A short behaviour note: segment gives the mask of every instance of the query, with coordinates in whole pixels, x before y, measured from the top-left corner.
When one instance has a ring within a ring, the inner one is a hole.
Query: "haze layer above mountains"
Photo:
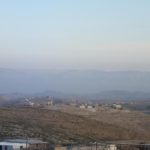
[[[145,92],[150,93],[150,72],[127,71],[113,72],[97,71],[87,70],[89,71],[71,70],[62,71],[42,70],[20,70],[4,69],[0,69],[0,93],[23,93],[27,94],[40,93],[47,91],[50,91],[56,94],[57,94],[58,91],[59,93],[84,95],[89,94],[104,93],[108,90],[111,95],[113,90],[114,91],[123,91],[124,94],[128,94],[124,91],[133,92],[141,92],[142,95],[144,91]]]

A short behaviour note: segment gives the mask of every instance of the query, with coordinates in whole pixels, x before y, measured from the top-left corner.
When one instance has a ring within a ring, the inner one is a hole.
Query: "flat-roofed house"
[[[3,139],[0,143],[0,150],[21,150],[25,149],[32,150],[48,150],[49,148],[49,144],[46,142],[41,141],[43,140],[35,139]]]

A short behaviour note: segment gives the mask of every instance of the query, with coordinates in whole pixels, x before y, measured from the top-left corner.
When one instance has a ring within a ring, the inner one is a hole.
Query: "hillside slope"
[[[114,125],[113,124],[95,120],[86,118],[82,116],[75,115],[57,111],[40,109],[26,108],[1,108],[0,111],[0,136],[6,137],[10,136],[11,137],[17,136],[30,137],[42,138],[47,141],[54,143],[62,143],[79,142],[83,142],[103,140],[137,139],[143,139],[141,140],[150,139],[150,135],[145,135],[132,130],[124,128]]]

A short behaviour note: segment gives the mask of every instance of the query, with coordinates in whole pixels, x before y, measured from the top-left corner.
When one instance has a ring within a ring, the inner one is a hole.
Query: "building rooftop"
[[[1,142],[5,142],[14,143],[22,143],[35,144],[43,144],[48,142],[45,142],[39,139],[4,139],[2,140],[1,141]]]
[[[146,141],[134,140],[122,140],[120,141],[108,141],[105,143],[111,144],[124,145],[150,145],[150,141]]]

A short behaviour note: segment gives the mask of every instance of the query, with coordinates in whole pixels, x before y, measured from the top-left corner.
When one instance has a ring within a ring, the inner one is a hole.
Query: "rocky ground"
[[[66,143],[75,142],[80,143],[92,141],[109,140],[136,140],[134,139],[143,140],[150,140],[150,130],[149,126],[150,120],[150,116],[142,114],[139,117],[139,114],[134,115],[117,113],[102,113],[92,115],[88,117],[83,115],[76,114],[72,114],[68,112],[64,112],[59,110],[51,110],[35,108],[0,108],[0,137],[30,137],[41,138],[52,143]]]

